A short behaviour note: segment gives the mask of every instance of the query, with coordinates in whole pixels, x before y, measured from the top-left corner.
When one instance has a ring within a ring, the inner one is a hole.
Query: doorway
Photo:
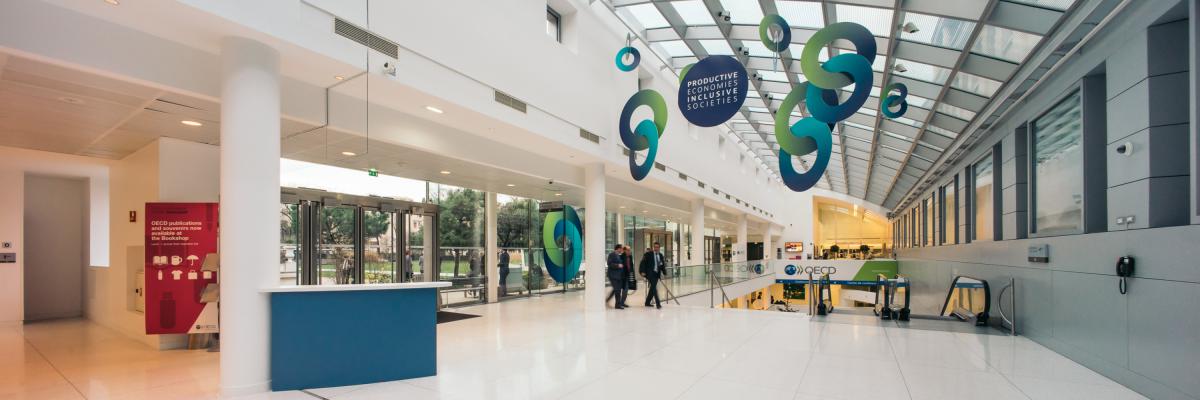
[[[674,232],[661,229],[640,228],[635,230],[633,244],[633,262],[636,268],[645,252],[651,249],[653,243],[659,243],[661,246],[660,251],[663,255],[665,265],[670,266],[676,265],[674,257]]]
[[[319,285],[417,282],[437,280],[437,275],[425,273],[426,254],[436,254],[436,231],[437,205],[393,199],[336,194],[314,190],[286,188],[282,193],[281,217],[280,279],[282,285]]]
[[[24,316],[25,321],[81,317],[83,313],[83,285],[86,268],[87,218],[87,181],[83,179],[35,175],[26,175],[24,183]]]

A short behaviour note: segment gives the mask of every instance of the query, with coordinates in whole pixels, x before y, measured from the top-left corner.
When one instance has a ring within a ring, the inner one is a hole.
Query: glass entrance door
[[[362,260],[364,283],[388,283],[397,282],[397,257],[396,246],[398,242],[396,238],[398,231],[396,227],[397,213],[370,208],[362,208],[362,219],[361,224],[363,255]]]
[[[352,284],[363,282],[359,278],[361,270],[357,266],[356,248],[355,243],[357,236],[359,217],[358,207],[344,206],[320,206],[317,217],[319,232],[317,240],[317,250],[319,255],[318,278],[315,283],[323,285],[334,284]]]

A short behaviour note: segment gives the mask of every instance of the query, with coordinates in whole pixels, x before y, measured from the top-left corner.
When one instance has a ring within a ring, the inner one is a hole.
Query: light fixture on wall
[[[181,124],[189,126],[198,127],[204,125],[200,122],[199,122],[191,120],[183,120],[182,119]]]

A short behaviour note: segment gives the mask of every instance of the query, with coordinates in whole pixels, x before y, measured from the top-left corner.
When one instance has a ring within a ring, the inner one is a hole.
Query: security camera
[[[1116,150],[1117,153],[1124,156],[1130,156],[1133,152],[1134,146],[1132,142],[1125,142],[1117,147]]]
[[[902,64],[897,63],[893,66],[893,70],[900,73],[903,73],[908,71],[907,67],[906,67]]]
[[[387,75],[395,77],[397,74],[397,68],[394,62],[385,62],[383,65],[383,72]]]
[[[549,185],[553,185],[555,183],[553,179],[549,180],[548,183]]]
[[[716,15],[719,19],[723,19],[726,23],[730,21],[730,15],[729,11],[721,10],[723,11],[718,11]]]
[[[901,31],[905,32],[910,34],[918,32],[920,30],[918,26],[912,22],[907,22],[900,26]]]

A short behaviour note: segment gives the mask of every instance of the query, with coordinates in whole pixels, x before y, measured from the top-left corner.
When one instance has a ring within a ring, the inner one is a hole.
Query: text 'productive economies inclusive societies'
[[[692,80],[686,80],[687,110],[695,110],[731,103],[736,103],[740,81],[737,79],[741,72],[729,72],[709,77]]]

